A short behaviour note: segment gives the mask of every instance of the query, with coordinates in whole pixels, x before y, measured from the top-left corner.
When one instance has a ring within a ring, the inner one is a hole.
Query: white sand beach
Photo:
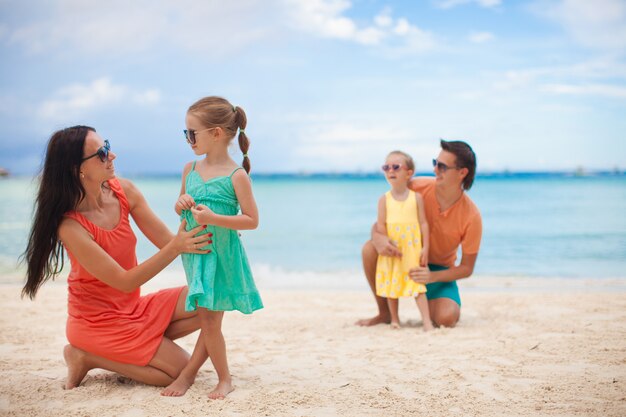
[[[460,284],[463,302],[462,319],[457,328],[423,333],[416,306],[409,300],[401,301],[402,330],[394,331],[384,324],[371,328],[355,327],[354,322],[375,312],[372,297],[366,290],[301,291],[264,290],[265,309],[248,317],[238,313],[226,314],[224,329],[236,390],[223,401],[210,401],[205,396],[217,379],[209,363],[202,369],[194,386],[181,398],[160,397],[160,389],[126,381],[107,371],[91,370],[81,386],[68,392],[62,389],[66,369],[61,355],[65,340],[66,288],[62,281],[45,285],[34,302],[19,299],[19,284],[0,285],[1,324],[0,347],[0,414],[8,416],[181,416],[210,415],[233,416],[368,416],[459,415],[626,416],[626,279],[604,280],[545,280],[513,278],[503,279],[475,277]],[[179,341],[190,352],[197,335]]]

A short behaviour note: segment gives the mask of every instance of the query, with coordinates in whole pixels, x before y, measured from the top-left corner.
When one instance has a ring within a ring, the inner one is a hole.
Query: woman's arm
[[[174,236],[164,223],[152,210],[142,194],[136,186],[131,181],[123,179],[118,179],[121,185],[129,203],[130,209],[130,213],[142,233],[159,249],[163,248]]]
[[[159,252],[140,264],[128,270],[123,268],[101,247],[95,242],[90,234],[74,219],[65,218],[60,225],[58,235],[64,246],[89,273],[109,286],[125,292],[132,292],[160,272],[182,252],[197,253],[208,253],[208,251],[195,249],[196,244],[201,248],[209,238],[207,234],[196,237],[194,236],[203,229],[202,225],[189,231],[185,231],[185,221],[181,222],[177,235],[163,246]]]
[[[232,179],[233,186],[241,209],[241,214],[232,216],[216,214],[205,206],[200,204],[190,209],[199,224],[209,224],[235,230],[249,230],[257,228],[259,220],[258,211],[252,190],[250,179],[244,170],[239,170],[233,174]]]

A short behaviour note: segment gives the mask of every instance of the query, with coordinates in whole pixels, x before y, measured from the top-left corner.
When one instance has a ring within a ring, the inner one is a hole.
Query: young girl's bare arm
[[[185,183],[186,178],[190,171],[192,166],[192,162],[188,162],[185,166],[183,170],[182,177],[181,189],[179,194],[179,198],[175,204],[175,211],[179,217],[184,209],[189,209],[195,205],[195,203],[193,199],[190,195],[186,194]]]
[[[209,224],[235,230],[251,230],[257,228],[259,222],[258,209],[254,197],[250,180],[247,174],[244,170],[239,170],[233,174],[232,179],[234,190],[241,208],[241,214],[232,216],[216,214],[205,206],[200,205],[191,209],[199,224]]]
[[[382,234],[387,235],[386,222],[386,198],[384,194],[383,196],[379,198],[378,204],[377,217],[377,221],[375,226],[376,232]]]
[[[423,198],[420,193],[416,193],[416,200],[418,212],[418,218],[420,225],[422,240],[422,252],[424,255],[423,257],[427,264],[428,257],[429,247],[429,228],[425,213],[424,203]]]

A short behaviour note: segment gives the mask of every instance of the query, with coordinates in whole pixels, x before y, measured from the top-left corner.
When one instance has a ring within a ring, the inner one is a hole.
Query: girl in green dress
[[[249,141],[245,133],[247,119],[244,110],[219,97],[206,97],[193,104],[187,111],[185,137],[195,154],[204,156],[201,160],[190,162],[184,167],[180,195],[175,207],[177,214],[187,221],[187,229],[202,225],[211,238],[203,249],[210,249],[208,254],[186,254],[182,257],[189,288],[185,307],[187,311],[197,310],[201,325],[200,336],[190,361],[175,381],[163,390],[162,396],[182,396],[193,383],[202,364],[210,357],[218,376],[218,384],[209,394],[210,399],[222,399],[234,389],[228,366],[225,343],[221,329],[224,311],[236,310],[247,314],[264,307],[254,282],[245,251],[240,241],[239,230],[255,229],[258,225],[258,212],[249,178],[250,164],[248,156]],[[242,167],[229,156],[228,147],[238,130],[238,143],[243,154]]]

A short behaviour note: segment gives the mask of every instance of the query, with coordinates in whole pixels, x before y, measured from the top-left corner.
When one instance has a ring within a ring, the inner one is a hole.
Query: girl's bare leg
[[[164,389],[161,393],[162,396],[183,396],[195,381],[195,379],[201,367],[206,361],[208,358],[204,340],[203,331],[201,330],[199,337],[197,341],[191,358],[185,367],[176,379]]]
[[[431,320],[428,301],[426,297],[425,293],[420,293],[416,298],[416,303],[420,312],[422,318],[423,324],[423,331],[429,331],[434,328]]]
[[[400,326],[399,313],[399,303],[398,299],[388,298],[387,297],[387,301],[389,310],[391,317],[391,328],[394,329],[398,329],[402,326]]]
[[[225,343],[221,329],[222,319],[223,321],[224,311],[210,311],[199,307],[198,313],[201,323],[202,330],[201,334],[204,340],[206,350],[217,373],[218,379],[218,385],[207,395],[212,399],[222,399],[235,389],[232,384],[232,380],[228,366]]]

